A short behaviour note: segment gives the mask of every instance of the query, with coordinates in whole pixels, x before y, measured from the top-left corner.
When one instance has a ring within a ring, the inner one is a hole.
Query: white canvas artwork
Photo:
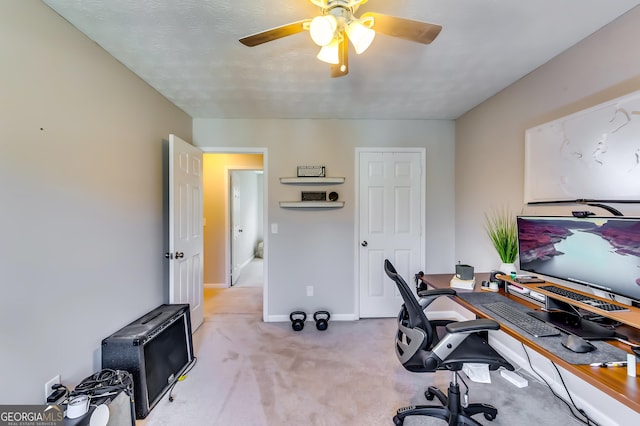
[[[640,90],[594,107],[527,130],[525,140],[525,202],[544,202],[583,199],[601,201],[619,201],[640,200]]]

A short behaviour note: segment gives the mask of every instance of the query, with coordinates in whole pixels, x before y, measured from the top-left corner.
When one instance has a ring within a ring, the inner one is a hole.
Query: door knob
[[[363,247],[367,247],[368,246],[368,242],[366,240],[361,243],[361,244]]]
[[[164,256],[166,258],[171,260],[172,258],[173,260],[173,253],[167,252],[166,252]]]
[[[175,254],[176,259],[181,258],[182,258],[184,257],[184,253],[182,252],[176,252],[176,256]]]

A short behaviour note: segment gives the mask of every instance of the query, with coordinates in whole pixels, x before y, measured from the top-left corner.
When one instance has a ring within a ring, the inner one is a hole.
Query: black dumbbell
[[[316,328],[321,331],[327,330],[328,326],[328,322],[330,318],[330,313],[327,311],[318,311],[314,313],[313,317],[316,323]]]
[[[296,331],[300,331],[304,328],[304,324],[306,320],[307,316],[305,312],[301,311],[293,311],[290,315],[291,325],[293,330]]]

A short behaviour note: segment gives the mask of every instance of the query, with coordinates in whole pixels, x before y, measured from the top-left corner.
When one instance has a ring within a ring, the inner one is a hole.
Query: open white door
[[[229,171],[230,193],[230,214],[231,224],[230,228],[231,234],[230,238],[231,244],[231,286],[235,285],[240,275],[241,269],[241,258],[239,254],[239,247],[238,240],[242,237],[243,227],[240,213],[241,207],[241,191],[238,183],[237,172],[233,171]]]
[[[358,158],[359,180],[358,188],[359,206],[359,303],[360,317],[396,317],[403,302],[395,284],[384,274],[383,263],[386,258],[392,262],[401,276],[413,287],[410,281],[414,274],[424,267],[423,249],[425,245],[423,231],[425,219],[424,210],[424,188],[422,174],[425,152],[368,152],[360,151]]]
[[[195,331],[203,322],[203,226],[202,222],[203,214],[203,164],[202,151],[174,135],[170,135],[169,140],[169,251],[168,255],[170,264],[169,279],[170,283],[169,296],[169,303],[189,303],[192,327]]]

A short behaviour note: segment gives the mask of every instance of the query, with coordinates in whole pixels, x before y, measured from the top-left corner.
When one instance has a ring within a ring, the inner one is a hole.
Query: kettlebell
[[[290,313],[290,317],[292,329],[295,331],[300,331],[304,328],[304,324],[306,320],[307,316],[305,312],[301,311],[294,311]]]
[[[321,331],[325,331],[328,327],[328,322],[330,318],[330,313],[327,311],[318,311],[314,313],[313,317],[316,323],[316,328]]]

